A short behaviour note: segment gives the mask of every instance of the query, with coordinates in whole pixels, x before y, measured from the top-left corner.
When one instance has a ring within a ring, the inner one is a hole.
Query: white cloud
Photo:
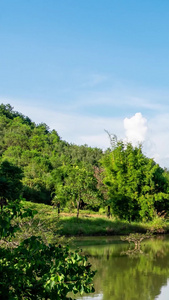
[[[141,113],[136,113],[135,115],[130,118],[125,118],[124,121],[124,128],[126,133],[126,137],[128,141],[135,145],[139,143],[143,143],[145,141],[147,130],[147,120],[143,117]]]
[[[143,151],[146,156],[155,160],[161,167],[165,167],[169,168],[169,114],[159,114],[153,117],[148,120],[143,117],[141,113],[137,113],[130,118],[124,118],[124,125],[126,136],[126,140],[131,142],[135,146],[139,142],[143,144]]]

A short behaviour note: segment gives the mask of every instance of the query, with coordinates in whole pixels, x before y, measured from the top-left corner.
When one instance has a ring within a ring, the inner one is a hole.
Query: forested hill
[[[0,199],[14,200],[13,188],[17,178],[18,171],[19,185],[17,191],[17,195],[22,197],[29,201],[50,204],[54,204],[61,208],[77,208],[77,217],[79,214],[79,208],[85,208],[95,210],[102,208],[107,207],[108,212],[121,219],[132,220],[152,220],[157,215],[169,215],[169,172],[163,169],[151,159],[147,157],[143,154],[141,146],[135,147],[130,143],[124,144],[124,142],[110,136],[110,143],[112,147],[103,153],[101,149],[88,147],[87,145],[79,146],[63,141],[55,130],[50,130],[46,124],[42,123],[37,125],[27,117],[23,116],[21,113],[15,112],[11,106],[0,104]]]
[[[6,160],[14,165],[20,167],[23,172],[23,180],[22,178],[23,187],[22,196],[28,200],[50,204],[52,200],[56,196],[65,179],[70,175],[72,169],[76,166],[85,168],[86,172],[93,173],[93,166],[97,167],[102,156],[102,149],[88,147],[87,145],[79,146],[63,141],[55,130],[50,130],[46,124],[42,123],[37,125],[28,117],[16,111],[9,105],[0,104],[0,155],[1,161]],[[63,198],[61,194],[59,198]]]

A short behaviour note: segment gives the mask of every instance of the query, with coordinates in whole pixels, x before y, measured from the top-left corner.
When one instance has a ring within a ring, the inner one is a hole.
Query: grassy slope
[[[82,211],[78,220],[75,213],[67,214],[69,213],[61,213],[58,222],[57,210],[50,206],[44,204],[40,204],[28,202],[23,202],[24,207],[35,209],[39,212],[36,217],[41,223],[45,224],[52,224],[53,231],[56,233],[56,230],[60,235],[71,236],[81,236],[116,235],[120,235],[132,233],[137,232],[143,233],[151,228],[155,228],[155,232],[164,233],[161,229],[164,225],[159,218],[150,223],[143,223],[139,222],[139,223],[134,222],[130,223],[126,221],[122,221],[114,219],[109,219],[103,215],[94,214],[87,211]],[[165,232],[169,233],[169,222],[165,224]]]

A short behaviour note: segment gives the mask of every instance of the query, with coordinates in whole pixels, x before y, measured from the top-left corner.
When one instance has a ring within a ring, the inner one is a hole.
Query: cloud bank
[[[143,117],[141,113],[136,113],[135,115],[130,118],[125,118],[123,122],[124,124],[125,133],[127,141],[131,142],[133,145],[137,145],[138,143],[142,143],[144,142],[146,138],[146,134],[148,129],[147,124],[147,120]]]

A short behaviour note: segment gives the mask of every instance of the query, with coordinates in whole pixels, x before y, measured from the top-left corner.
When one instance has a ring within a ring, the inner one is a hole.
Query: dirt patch
[[[91,218],[106,218],[107,220],[107,217],[103,215],[97,214],[79,214],[79,217],[89,218],[93,217]],[[77,214],[75,213],[60,213],[60,216],[67,217],[76,217]]]

